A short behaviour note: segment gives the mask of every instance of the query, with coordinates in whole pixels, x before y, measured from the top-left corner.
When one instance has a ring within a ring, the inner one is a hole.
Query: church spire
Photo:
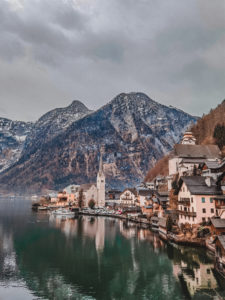
[[[104,150],[103,146],[101,146],[100,150],[100,154],[99,169],[99,175],[100,175],[104,174],[103,169],[103,161],[102,157],[103,157]]]

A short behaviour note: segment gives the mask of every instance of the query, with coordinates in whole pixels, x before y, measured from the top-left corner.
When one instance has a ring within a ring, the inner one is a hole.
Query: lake
[[[30,299],[147,299],[159,300],[164,299],[225,299],[225,282],[214,272],[213,259],[205,249],[197,249],[166,244],[157,235],[146,229],[141,228],[131,223],[111,218],[86,216],[72,219],[68,219],[54,216],[45,212],[37,213],[31,211],[31,201],[20,198],[16,199],[0,199],[0,299],[19,299],[23,300]]]

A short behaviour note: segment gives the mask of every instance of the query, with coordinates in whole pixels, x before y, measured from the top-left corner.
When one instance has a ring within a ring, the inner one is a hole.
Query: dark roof
[[[206,183],[206,178],[201,176],[182,176],[181,178],[181,182],[184,182],[191,193],[191,194],[196,195],[218,195],[222,194],[222,192],[219,186],[217,186],[215,180],[214,181],[211,177],[211,186],[208,186]],[[180,187],[181,189],[181,185],[182,185],[181,183]]]
[[[173,151],[174,155],[179,157],[182,158],[219,158],[220,156],[220,151],[217,145],[196,145],[180,144],[176,144]]]
[[[218,237],[218,238],[221,244],[225,251],[225,235],[221,235],[219,236]]]
[[[138,192],[140,196],[151,196],[152,194],[152,193],[149,189],[145,189],[143,190],[139,190]]]
[[[198,164],[203,163],[207,160],[204,158],[183,158],[180,163],[195,163]]]
[[[216,228],[225,228],[225,219],[213,218],[211,218],[212,225]]]
[[[134,188],[127,188],[120,194],[122,194],[126,191],[130,191],[132,193],[136,196],[137,196],[137,190]]]
[[[80,185],[79,191],[80,190],[84,189],[82,190],[85,191],[86,191],[90,189],[92,185],[93,187],[93,185],[96,186],[96,184],[94,183],[86,183],[88,184],[84,184]]]
[[[225,166],[225,160],[221,162],[215,161],[206,161],[205,164],[209,169],[219,169],[224,166]]]

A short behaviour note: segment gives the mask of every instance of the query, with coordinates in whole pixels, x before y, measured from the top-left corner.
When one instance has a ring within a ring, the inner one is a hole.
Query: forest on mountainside
[[[197,144],[217,144],[223,152],[224,154],[225,138],[225,100],[223,100],[223,102],[214,109],[210,109],[212,110],[207,115],[203,115],[203,117],[197,121],[197,123],[190,129],[193,133],[197,140]]]
[[[215,108],[216,109],[211,109],[209,113],[198,120],[196,124],[191,128],[191,130],[196,138],[197,139],[196,144],[217,144],[221,150],[223,156],[225,157],[225,99],[224,101]],[[160,175],[164,176],[168,175],[168,165],[169,155],[164,156],[164,157],[157,161],[153,168],[148,171],[145,180],[147,182],[152,181],[156,176]]]

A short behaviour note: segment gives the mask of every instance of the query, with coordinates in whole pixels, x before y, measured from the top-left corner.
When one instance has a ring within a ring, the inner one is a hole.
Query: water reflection
[[[25,299],[34,299],[34,297],[46,299],[177,299],[220,299],[225,296],[224,289],[219,283],[213,272],[213,266],[212,259],[207,255],[205,249],[194,249],[167,245],[159,239],[157,235],[146,229],[141,228],[134,224],[110,218],[96,217],[80,217],[76,219],[71,219],[50,215],[46,213],[34,214],[26,208],[24,214],[13,206],[8,211],[0,214],[0,263],[0,281],[2,286],[8,286],[10,294],[7,299],[15,299],[15,293],[22,290]]]

